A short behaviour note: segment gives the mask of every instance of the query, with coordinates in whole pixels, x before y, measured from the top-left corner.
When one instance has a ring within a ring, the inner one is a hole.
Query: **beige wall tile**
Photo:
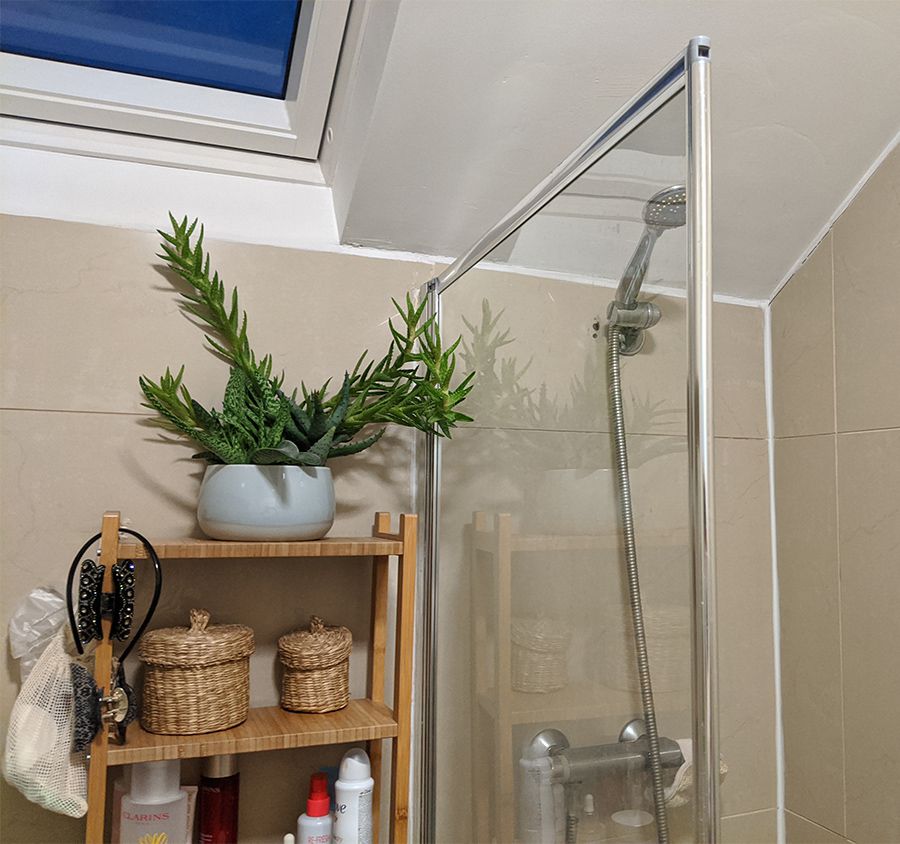
[[[847,839],[826,828],[825,828],[787,810],[785,819],[786,823],[786,844],[847,844]]]
[[[896,147],[834,225],[835,313],[837,361],[837,415],[839,432],[900,426],[900,333],[897,329],[900,318],[900,238],[900,147]]]
[[[476,387],[471,406],[480,424],[588,431],[609,431],[605,328],[594,338],[591,324],[598,315],[602,322],[613,291],[604,287],[475,268],[444,294],[442,317],[448,335],[460,334],[471,347],[473,334],[464,321],[476,326],[481,323],[483,302],[487,300],[493,317],[499,316],[497,331],[508,331],[510,342],[497,351],[497,372],[501,358],[516,362],[518,369],[524,371],[518,383],[537,400],[543,391],[548,407],[536,418],[523,416],[497,397],[509,395],[509,391]],[[683,434],[686,426],[685,407],[685,372],[684,299],[650,296],[662,310],[662,321],[649,333],[642,353],[622,360],[623,378],[627,385],[624,397],[629,432]]]
[[[832,235],[828,234],[816,248],[809,258],[772,302],[772,338],[773,406],[776,436],[790,436],[834,432],[834,384],[832,306]]]
[[[0,569],[3,626],[13,607],[33,586],[49,585],[61,590],[71,555],[97,527],[104,508],[118,508],[131,525],[150,537],[195,534],[194,501],[199,483],[198,466],[186,459],[192,449],[161,442],[132,415],[13,411],[0,411],[3,477],[2,534],[4,538]],[[251,693],[254,706],[277,703],[278,681],[275,639],[305,621],[313,611],[350,627],[355,636],[351,663],[351,693],[361,696],[365,691],[369,568],[365,561],[340,559],[285,566],[284,561],[207,561],[166,565],[164,595],[153,625],[184,624],[186,609],[199,604],[210,608],[219,620],[247,622],[256,631],[257,649],[251,660]],[[409,510],[408,468],[410,457],[408,437],[402,436],[371,455],[371,464],[364,455],[336,463],[336,483],[340,505],[336,532],[348,534],[368,532],[374,509]],[[298,755],[271,755],[264,769],[291,788],[270,788],[257,760],[247,761],[245,814],[241,821],[249,840],[275,843],[296,819],[302,771],[338,761],[340,752],[325,749]],[[69,833],[76,825],[4,792],[3,841],[76,841]],[[17,688],[17,666],[8,654],[2,681],[2,719],[4,723]],[[281,815],[250,811],[249,806],[275,805],[281,807]],[[140,680],[138,661],[129,659],[129,677]]]
[[[782,686],[786,776],[786,807],[831,829],[844,830],[840,628],[839,609],[839,578],[836,534],[837,504],[835,477],[835,446],[833,434],[777,440],[776,445],[776,503],[781,619]],[[827,742],[828,752],[823,752],[823,741]]]
[[[900,613],[896,610],[900,589],[900,430],[881,432],[838,435],[838,474],[846,752],[847,836],[860,844],[871,844],[900,840],[900,802],[897,798],[900,779],[900,723],[896,717],[900,706],[900,676],[897,645],[900,640]]]
[[[769,808],[775,804],[774,681],[767,450],[765,441],[724,439],[716,441],[716,525],[718,582],[720,721],[721,752],[730,769],[722,788],[722,811],[727,815]]]
[[[472,753],[500,742],[512,743],[511,766],[524,742],[545,726],[559,726],[576,746],[614,739],[623,724],[640,710],[639,695],[619,681],[630,665],[624,658],[624,589],[612,478],[601,469],[597,478],[564,477],[562,481],[527,456],[541,451],[557,457],[591,455],[598,466],[609,466],[608,434],[468,428],[456,435],[443,451],[444,508],[441,524],[440,619],[448,619],[440,640],[438,699],[438,822],[442,841],[482,841],[473,830],[471,814],[457,811],[469,788],[478,794],[492,794],[498,775],[492,760],[473,765]],[[676,737],[690,734],[690,668],[687,629],[689,582],[686,523],[686,455],[684,438],[633,435],[628,441],[636,457],[632,477],[646,613],[661,729]],[[493,672],[498,633],[493,561],[484,556],[473,562],[467,540],[473,510],[510,513],[515,533],[600,534],[609,537],[605,547],[579,552],[550,550],[515,554],[511,584],[514,617],[541,615],[572,627],[572,641],[568,653],[569,685],[557,696],[513,694],[508,710],[532,713],[516,729],[484,714],[496,709],[498,698]],[[662,642],[655,634],[661,613],[681,613],[686,623]],[[492,705],[490,710],[468,696],[476,674],[479,690]],[[550,508],[565,515],[569,527],[547,514]],[[482,739],[461,741],[478,728]],[[473,606],[476,597],[484,609],[476,616]]]
[[[573,385],[577,411],[556,418],[549,412],[535,420],[518,416],[509,405],[498,401],[499,391],[476,387],[471,404],[480,424],[595,431],[609,431],[605,329],[595,338],[590,326],[595,316],[603,317],[612,292],[608,288],[475,268],[443,296],[443,320],[449,335],[460,333],[470,347],[473,334],[464,321],[476,326],[481,323],[483,302],[487,300],[492,316],[499,317],[496,332],[508,331],[510,342],[497,351],[497,361],[506,358],[525,370],[519,383],[537,396],[542,389],[557,411],[573,405]],[[629,433],[685,433],[685,300],[662,296],[649,296],[662,309],[662,321],[649,332],[640,355],[622,358],[623,379],[627,386],[624,397]],[[764,437],[766,430],[762,310],[717,302],[713,308],[717,436]],[[578,395],[578,386],[588,385],[588,401]],[[655,406],[655,412],[647,413],[646,405]]]
[[[65,817],[40,808],[31,803],[3,779],[0,779],[0,804],[2,804],[2,825],[0,835],[3,841],[9,844],[80,844],[84,841],[84,820]]]
[[[900,747],[900,734],[893,729],[900,700],[897,672],[883,669],[884,643],[900,639],[893,597],[897,592],[896,548],[900,547],[897,476],[900,465],[900,393],[900,337],[894,329],[900,315],[900,290],[894,280],[900,270],[900,150],[894,150],[835,224],[830,236],[833,258],[836,405],[837,431],[894,428],[880,433],[838,434],[839,583],[835,571],[830,449],[832,437],[778,442],[779,565],[782,576],[782,648],[788,807],[831,829],[841,830],[839,796],[844,779],[847,838],[860,842],[900,841],[900,817],[894,785],[900,778],[896,752],[883,753],[884,746]],[[832,390],[823,374],[817,380],[810,351],[799,391],[794,375],[778,371],[779,348],[808,349],[815,345],[803,341],[813,330],[814,318],[825,305],[815,298],[811,280],[797,275],[774,301],[773,318],[775,362],[776,430],[780,435],[815,431],[811,410],[823,421]],[[789,841],[839,841],[811,823],[789,816]],[[822,735],[839,751],[838,716],[842,704],[846,757],[842,768],[839,752],[821,753]],[[883,725],[874,736],[862,723],[862,719]],[[839,665],[843,665],[843,705],[838,696]],[[787,423],[782,425],[779,408],[792,408]],[[785,552],[785,543],[798,548],[798,557]],[[781,470],[784,463],[794,465],[790,475]],[[864,313],[868,309],[879,315],[874,321]],[[827,368],[823,353],[817,369]]]
[[[3,549],[0,558],[0,609],[4,629],[11,610],[34,585],[49,585],[61,590],[71,555],[97,527],[104,509],[120,509],[126,521],[152,538],[196,535],[195,503],[203,466],[189,459],[193,446],[163,441],[159,429],[146,423],[136,379],[142,371],[156,376],[168,364],[188,363],[190,383],[199,400],[219,402],[227,369],[202,348],[202,334],[180,315],[169,283],[153,269],[156,238],[146,233],[45,220],[5,218],[3,228],[3,400],[10,409],[0,411]],[[239,281],[255,337],[276,340],[258,349],[275,353],[276,366],[314,382],[341,373],[368,344],[377,355],[387,344],[391,299],[428,278],[430,266],[218,242],[214,253],[227,281]],[[278,700],[275,639],[316,611],[348,625],[354,633],[350,692],[359,696],[365,691],[369,566],[358,560],[331,560],[286,567],[282,562],[226,561],[166,566],[164,596],[153,625],[182,623],[190,606],[207,605],[220,620],[248,622],[257,633],[257,650],[251,661],[252,703],[265,706]],[[374,510],[409,511],[413,436],[407,431],[391,431],[371,451],[333,462],[338,502],[336,533],[368,533]],[[341,748],[324,748],[247,758],[241,826],[247,841],[276,842],[293,824],[300,809],[299,788],[309,771],[339,760]],[[2,840],[13,842],[78,841],[83,825],[45,812],[3,786]],[[18,667],[8,654],[0,688],[0,715],[7,715],[17,688]],[[140,682],[137,661],[128,670]]]
[[[202,402],[219,402],[226,368],[202,348],[202,334],[181,316],[170,284],[155,268],[156,237],[148,233],[12,217],[3,226],[4,374],[2,424],[3,507],[2,616],[34,585],[59,582],[73,550],[95,529],[103,509],[115,508],[148,536],[196,534],[194,507],[202,467],[188,459],[193,447],[162,442],[157,429],[146,425],[136,378],[185,361],[191,388]],[[385,344],[390,299],[428,279],[430,266],[209,241],[227,283],[238,282],[260,351],[272,351],[291,379],[324,380],[351,365],[365,345],[377,354]],[[559,431],[506,432],[472,428],[455,437],[445,456],[447,547],[441,592],[441,617],[453,619],[453,639],[444,638],[440,664],[448,690],[441,717],[450,782],[468,781],[468,693],[472,653],[466,634],[470,582],[463,530],[477,507],[513,512],[521,529],[546,530],[560,519],[545,506],[557,483],[546,470],[563,467],[610,467],[607,434]],[[721,599],[737,621],[724,648],[742,667],[724,679],[723,749],[732,767],[725,795],[732,812],[771,806],[771,763],[771,631],[759,621],[771,616],[765,531],[750,531],[750,518],[768,519],[757,495],[765,486],[764,443],[734,442],[719,449],[726,480],[720,547],[726,566]],[[623,361],[642,574],[649,620],[657,607],[687,607],[689,592],[684,394],[684,300],[655,297],[664,314],[641,355]],[[247,593],[247,569],[238,562],[167,568],[167,595],[155,624],[181,623],[184,609],[202,601],[227,620],[246,620],[256,628],[259,645],[252,664],[254,704],[275,701],[274,638],[316,609],[360,629],[351,663],[354,692],[364,683],[367,570],[356,561],[336,560],[289,570],[256,561],[250,572],[262,585]],[[501,273],[485,273],[479,284],[459,282],[459,306],[448,298],[449,330],[467,332],[458,315],[478,321],[484,295],[500,308],[516,342],[499,353],[533,363],[523,384],[570,402],[573,379],[588,380],[592,387],[575,428],[607,431],[605,344],[590,336],[590,318],[604,311],[610,290]],[[539,555],[523,566],[518,595],[525,609],[547,601],[591,620],[585,630],[622,621],[622,579],[612,520],[597,523],[577,510],[593,492],[573,488],[565,515],[585,530],[610,531],[610,553],[567,556],[568,579]],[[335,463],[339,533],[366,533],[375,509],[409,509],[412,436],[394,431],[371,452]],[[764,431],[764,409],[753,396],[761,396],[759,313],[752,309],[716,305],[719,330],[730,336],[721,353],[719,418],[728,435],[755,437]],[[247,835],[260,842],[279,840],[298,810],[287,792],[267,796],[251,782],[254,771],[277,767],[293,783],[292,769],[330,761],[329,750],[304,754],[270,754],[248,762]],[[684,654],[682,669],[658,673],[658,705],[666,732],[677,736],[689,733],[689,664]],[[623,717],[639,709],[635,692],[605,687],[601,718],[568,723],[574,741],[585,743],[615,736]],[[24,829],[43,830],[43,813],[14,799],[4,803],[4,841]],[[589,635],[582,629],[572,663],[601,671]],[[9,659],[1,690],[6,713],[14,690],[15,667]],[[44,840],[65,840],[68,826],[51,818]],[[273,605],[265,586],[276,577],[285,599]],[[454,786],[446,812],[459,814],[460,790]],[[582,584],[596,582],[604,600],[599,603]],[[609,488],[603,495],[610,515],[615,503]],[[446,827],[465,841],[468,829]]]
[[[777,821],[775,809],[770,809],[753,813],[726,817],[722,818],[721,827],[723,844],[775,844],[777,837]]]
[[[159,238],[151,233],[19,217],[5,217],[0,230],[0,252],[3,256],[2,299],[4,330],[0,339],[3,362],[2,406],[20,408],[143,412],[137,378],[143,373],[155,379],[168,367],[186,366],[185,381],[200,402],[220,404],[228,367],[204,348],[203,332],[181,314],[172,282],[156,256]],[[351,367],[365,348],[380,358],[391,340],[385,321],[395,312],[390,297],[399,298],[431,277],[431,265],[209,240],[213,268],[218,268],[227,285],[238,285],[243,307],[248,311],[251,342],[259,354],[272,353],[276,370],[285,370],[287,386],[317,385]]]
[[[714,374],[715,430],[716,436],[761,438],[767,436],[766,402],[765,393],[763,309],[715,302],[713,309],[713,366]]]

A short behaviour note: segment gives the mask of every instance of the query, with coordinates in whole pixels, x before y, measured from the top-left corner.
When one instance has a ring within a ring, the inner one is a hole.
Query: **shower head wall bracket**
[[[631,305],[618,301],[614,301],[609,304],[607,311],[607,320],[609,325],[618,327],[621,340],[620,353],[626,355],[633,355],[640,351],[645,340],[644,332],[658,323],[661,317],[661,311],[655,303],[645,301],[635,302]],[[596,318],[594,325],[598,330],[600,320]]]

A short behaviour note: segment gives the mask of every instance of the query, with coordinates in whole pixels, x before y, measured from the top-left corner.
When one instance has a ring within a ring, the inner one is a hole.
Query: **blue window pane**
[[[0,49],[6,52],[259,95],[284,98],[300,0],[3,0],[0,12]]]

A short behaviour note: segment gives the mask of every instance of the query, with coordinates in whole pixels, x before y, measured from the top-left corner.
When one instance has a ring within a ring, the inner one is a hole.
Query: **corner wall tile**
[[[900,147],[896,147],[834,225],[834,277],[837,366],[837,418],[839,431],[856,431],[900,426],[900,299]]]
[[[721,752],[730,769],[722,788],[722,812],[729,815],[769,808],[775,804],[775,706],[771,579],[771,554],[769,524],[769,491],[767,445],[763,440],[720,439],[716,441],[716,530],[718,578],[720,722]]]
[[[840,628],[834,435],[781,439],[776,442],[776,508],[781,627],[782,692],[785,753],[785,796],[787,808],[832,829],[844,830]]]
[[[897,716],[900,705],[900,665],[897,648],[900,641],[900,615],[897,604],[900,593],[900,430],[838,435],[838,472],[844,686],[844,709],[846,744],[847,836],[860,844],[878,844],[900,840],[900,725]]]
[[[715,302],[713,309],[714,420],[716,437],[765,438],[767,433],[764,355],[764,338],[763,311],[759,308]]]
[[[820,243],[809,258],[779,293],[772,303],[772,367],[775,434],[780,437],[834,432],[834,389],[832,291],[832,237],[829,233]]]

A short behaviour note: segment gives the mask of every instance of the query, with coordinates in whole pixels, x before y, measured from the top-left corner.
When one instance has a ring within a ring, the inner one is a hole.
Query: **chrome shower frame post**
[[[688,371],[688,437],[693,595],[692,607],[693,619],[693,729],[695,768],[695,841],[712,844],[719,840],[719,787],[717,622],[714,495],[714,450],[712,360],[711,190],[710,71],[708,38],[695,38],[689,42],[685,57],[688,108],[687,133],[688,178],[687,183],[688,267],[687,299]]]
[[[673,97],[687,90],[687,201],[689,250],[687,283],[688,315],[688,438],[690,458],[690,509],[693,575],[693,700],[696,794],[695,810],[696,840],[705,844],[717,844],[719,837],[715,568],[714,557],[712,384],[711,373],[710,165],[709,120],[709,39],[693,38],[686,49],[541,182],[473,246],[421,289],[427,303],[426,311],[440,322],[441,294]],[[419,451],[417,502],[423,516],[417,642],[419,669],[417,730],[421,730],[418,746],[414,825],[416,841],[436,841],[436,685],[441,439],[427,435]]]
[[[433,841],[436,827],[435,807],[436,801],[436,734],[437,714],[436,710],[438,597],[438,574],[441,471],[441,439],[430,433],[420,435],[421,456],[418,460],[417,510],[424,515],[420,523],[419,546],[422,550],[421,568],[418,574],[419,591],[418,662],[420,679],[417,684],[418,699],[421,703],[421,717],[416,718],[421,734],[418,744],[418,798],[410,803],[419,807],[413,820],[417,841]],[[433,278],[421,287],[420,296],[424,299],[426,319],[433,319],[437,331],[441,333],[441,303],[438,278]]]

